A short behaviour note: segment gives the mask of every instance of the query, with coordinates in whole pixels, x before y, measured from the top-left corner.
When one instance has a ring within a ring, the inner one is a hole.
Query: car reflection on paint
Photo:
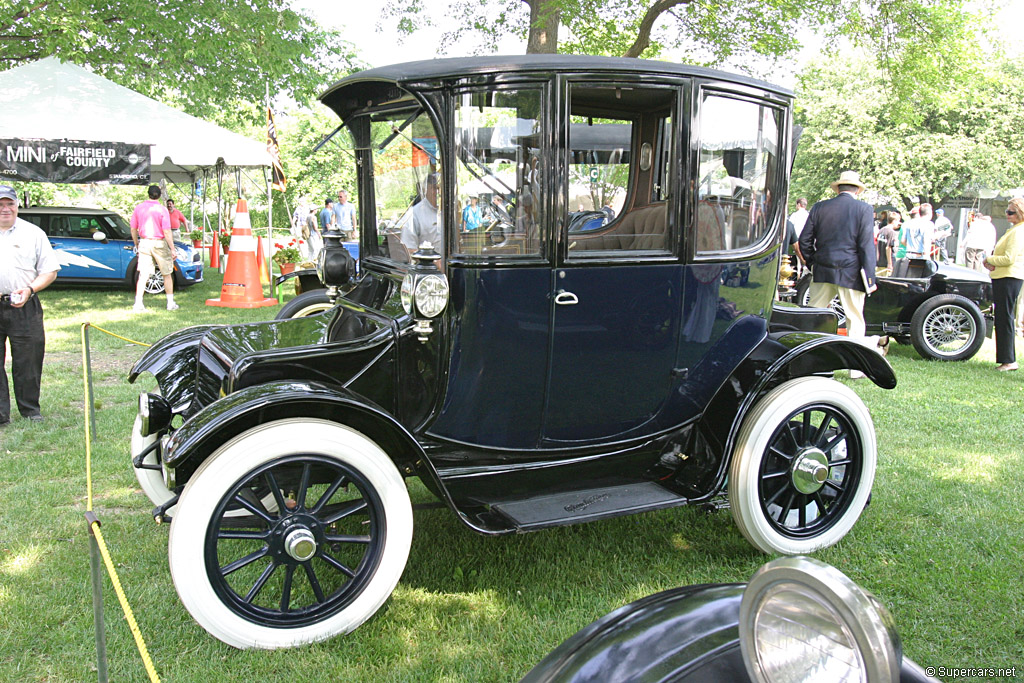
[[[430,60],[363,71],[341,80],[321,98],[343,121],[358,186],[361,231],[358,270],[339,233],[327,232],[316,270],[324,288],[303,292],[284,320],[184,329],[151,346],[129,375],[154,374],[160,391],[142,394],[131,445],[133,467],[159,518],[172,518],[168,554],[173,581],[187,610],[212,635],[236,647],[285,648],[351,631],[377,612],[397,585],[409,555],[414,519],[404,479],[415,476],[466,526],[484,535],[519,533],[690,504],[729,508],[740,534],[763,553],[802,554],[837,543],[850,531],[869,500],[877,459],[874,427],[867,407],[850,388],[831,378],[835,369],[860,369],[883,389],[896,386],[893,370],[879,354],[838,336],[833,312],[774,305],[791,149],[792,92],[748,78],[664,62],[560,55]],[[496,218],[472,232],[460,231],[458,215],[482,187],[493,189]]]

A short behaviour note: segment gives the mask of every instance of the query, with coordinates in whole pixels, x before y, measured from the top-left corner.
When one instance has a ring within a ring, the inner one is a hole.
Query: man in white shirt
[[[16,192],[9,186],[0,184],[0,429],[10,422],[10,399],[8,382],[4,368],[7,342],[11,349],[12,373],[16,402],[21,416],[33,422],[43,421],[39,400],[45,344],[43,310],[36,295],[54,281],[60,265],[45,233],[35,225],[18,217],[18,201]]]
[[[356,213],[353,204],[348,202],[348,193],[344,190],[339,190],[337,194],[337,200],[334,204],[333,208],[335,215],[335,226],[342,231],[346,239],[354,239],[356,233],[357,225]]]
[[[801,196],[796,203],[797,209],[791,215],[789,219],[793,224],[796,236],[799,239],[809,214],[807,207],[808,200]]]
[[[401,227],[401,240],[411,254],[418,250],[424,242],[429,242],[443,259],[444,255],[444,242],[442,217],[438,209],[438,178],[436,172],[428,175],[425,181],[421,200],[411,207],[400,220]]]

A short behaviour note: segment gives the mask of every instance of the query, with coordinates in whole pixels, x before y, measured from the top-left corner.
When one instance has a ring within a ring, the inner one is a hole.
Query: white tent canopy
[[[0,72],[0,89],[4,94],[4,106],[0,108],[0,138],[103,141],[151,145],[151,170],[153,182],[165,178],[172,182],[189,182],[206,169],[218,167],[263,167],[271,164],[265,145],[158,102],[73,64],[64,63],[52,56],[33,63]]]

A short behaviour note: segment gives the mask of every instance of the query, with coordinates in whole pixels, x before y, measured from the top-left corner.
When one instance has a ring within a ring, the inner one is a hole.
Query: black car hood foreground
[[[269,352],[274,349],[287,349],[321,344],[329,339],[336,320],[341,317],[339,308],[321,315],[278,321],[270,321],[233,325],[206,325],[187,328],[171,334],[151,346],[135,364],[129,373],[129,381],[133,382],[144,372],[149,372],[157,378],[161,394],[171,405],[174,412],[190,415],[206,404],[219,397],[225,379],[237,361],[253,354]],[[202,399],[200,404],[194,405],[198,393]]]
[[[739,611],[745,584],[706,584],[678,588],[651,595],[617,609],[582,629],[555,649],[522,679],[522,683],[651,683],[666,681],[685,683],[744,683],[751,680],[744,665],[739,638]],[[904,656],[900,670],[899,683],[916,683],[935,682],[915,663]]]

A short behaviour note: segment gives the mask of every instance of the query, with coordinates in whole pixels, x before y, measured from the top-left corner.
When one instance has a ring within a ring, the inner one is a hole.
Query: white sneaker
[[[145,306],[141,303],[135,303],[132,309],[132,311],[138,313],[145,312],[146,310]]]
[[[178,304],[174,302],[169,302],[167,305],[167,310],[170,311],[178,310],[180,308]]]

